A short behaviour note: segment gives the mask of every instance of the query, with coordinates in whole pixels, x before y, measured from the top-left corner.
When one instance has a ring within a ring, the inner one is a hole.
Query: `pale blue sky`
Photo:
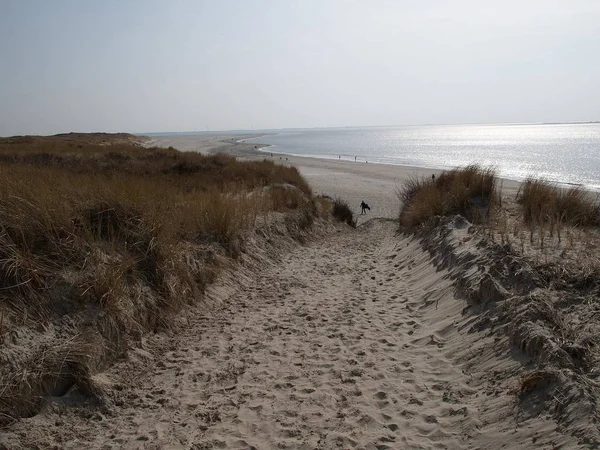
[[[600,120],[600,0],[439,1],[231,0],[194,1],[190,0],[0,0],[0,135],[43,134],[73,131],[114,131],[141,132],[333,126]]]

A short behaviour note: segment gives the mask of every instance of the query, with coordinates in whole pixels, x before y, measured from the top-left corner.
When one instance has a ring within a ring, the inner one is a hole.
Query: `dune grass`
[[[0,422],[35,410],[43,395],[76,378],[81,385],[90,386],[89,374],[124,351],[134,336],[170,325],[170,319],[187,304],[195,302],[217,273],[224,260],[238,257],[241,250],[240,234],[255,225],[257,217],[275,213],[293,217],[299,227],[310,227],[316,210],[310,187],[296,169],[265,161],[242,162],[225,155],[205,156],[195,153],[180,153],[174,149],[144,148],[137,145],[126,135],[94,135],[87,142],[84,134],[65,137],[0,139]],[[40,348],[20,347],[19,339],[8,339],[16,333],[34,341],[52,323],[63,323],[65,317],[70,317],[64,336],[70,336],[73,346],[58,341],[52,354]],[[72,372],[63,367],[52,367],[52,361],[65,361],[76,357]]]
[[[209,177],[167,174],[141,176],[123,171],[119,173],[94,173],[66,170],[60,167],[29,166],[20,164],[0,165],[0,241],[4,244],[0,250],[0,285],[6,293],[14,291],[25,295],[43,297],[42,287],[49,285],[45,274],[70,265],[76,268],[88,261],[90,247],[100,244],[123,251],[125,258],[132,258],[139,275],[159,288],[167,277],[168,255],[172,248],[182,241],[199,243],[214,242],[229,250],[233,249],[238,232],[251,226],[258,215],[274,210],[283,211],[308,206],[307,196],[298,189],[287,189],[283,195],[278,188],[251,197],[246,194],[254,189],[280,179],[277,168],[272,163],[248,164],[246,178],[238,178],[234,169],[220,178],[213,173]],[[235,168],[241,164],[232,159]],[[257,169],[266,171],[257,176]],[[220,158],[225,163],[229,160]]]
[[[519,191],[517,199],[522,209],[523,218],[526,224],[530,225],[543,224],[561,224],[565,223],[576,226],[583,226],[600,225],[600,206],[597,198],[580,186],[561,189],[554,184],[544,179],[537,179],[529,176],[523,183]]]
[[[347,224],[352,227],[356,227],[356,220],[352,211],[347,202],[339,198],[335,198],[333,204],[332,215],[339,221]]]
[[[497,177],[494,168],[484,168],[477,165],[470,165],[465,167],[443,172],[434,179],[414,176],[408,179],[398,191],[398,196],[401,202],[400,222],[401,228],[407,231],[412,230],[426,222],[430,217],[460,214],[474,222],[479,222],[485,219],[489,214],[489,210],[495,198]]]

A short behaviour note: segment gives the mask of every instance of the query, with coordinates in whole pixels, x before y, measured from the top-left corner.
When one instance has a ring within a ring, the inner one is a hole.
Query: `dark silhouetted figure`
[[[370,208],[368,204],[367,204],[363,201],[362,200],[360,205],[361,209],[361,214],[365,214],[365,211],[368,210],[370,211]]]
[[[432,177],[432,181],[435,181],[435,174],[432,174],[431,179]]]

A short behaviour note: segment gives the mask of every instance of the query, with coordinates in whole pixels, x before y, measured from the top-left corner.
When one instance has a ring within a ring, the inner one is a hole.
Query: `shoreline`
[[[454,169],[456,167],[444,167],[422,166],[417,166],[405,164],[389,163],[357,159],[359,160],[348,159],[343,157],[337,159],[333,157],[328,157],[324,155],[316,156],[303,155],[273,151],[271,153],[283,156],[299,158],[313,159],[325,161],[334,161],[354,163],[362,163],[383,166],[388,166],[397,167],[408,170],[414,169],[419,170],[436,172],[446,171]],[[259,148],[256,150],[262,153],[268,153],[270,152],[262,149],[270,148],[272,144],[262,144],[262,148],[259,143]],[[521,180],[499,176],[498,177],[499,179],[510,182],[521,183],[525,180]],[[584,187],[586,186],[580,183],[562,182],[555,182],[560,185],[573,186],[580,186]]]
[[[287,153],[276,151],[272,151],[271,153],[284,156],[302,158],[314,159],[326,161],[336,161],[356,163],[365,163],[379,165],[399,167],[409,169],[415,169],[433,171],[439,172],[453,170],[455,166],[440,167],[426,166],[416,166],[412,165],[386,162],[370,161],[362,159],[354,160],[348,159],[347,155],[341,155],[342,159],[337,159],[333,156],[329,157],[325,155],[314,156],[310,155],[301,155],[293,153]],[[581,187],[591,192],[600,193],[600,186],[592,185],[587,185],[583,183],[570,182],[566,181],[547,180],[559,188]],[[519,179],[498,175],[498,179],[513,183],[523,183],[526,179]],[[272,146],[271,144],[258,144],[259,146],[257,150],[262,153],[269,153],[269,151],[263,150]]]
[[[268,158],[272,154],[288,161],[292,158],[298,162],[308,160],[320,161],[325,164],[333,162],[339,163],[366,164],[383,167],[394,167],[404,171],[418,172],[430,175],[453,169],[455,167],[441,167],[419,166],[386,162],[370,161],[362,159],[354,161],[350,157],[338,159],[325,155],[313,156],[267,150],[273,145],[261,143],[248,143],[248,139],[256,139],[277,133],[263,133],[258,135],[250,134],[242,135],[213,134],[201,135],[169,136],[146,136],[145,146],[157,145],[163,147],[171,145],[181,151],[197,151],[201,153],[217,153],[222,152],[238,157],[252,159],[258,159]],[[591,192],[600,193],[600,186],[590,185],[566,181],[548,180],[559,188],[581,187]],[[525,180],[498,175],[498,179],[509,186],[520,185]],[[313,163],[299,164],[313,166]]]
[[[264,149],[271,148],[271,144],[252,143],[244,142],[249,139],[256,139],[266,134],[260,136],[248,135],[240,139],[230,135],[223,135],[207,136],[213,143],[207,145],[205,136],[191,136],[202,138],[196,144],[186,145],[182,148],[173,146],[181,151],[195,151],[213,154],[223,152],[236,157],[252,159],[262,159],[270,157],[269,153],[280,157],[289,163],[293,160],[306,161],[300,166],[313,166],[312,160],[326,164],[334,163],[356,165],[369,164],[373,166],[392,169],[396,168],[402,171],[410,171],[429,174],[436,174],[446,170],[452,170],[452,167],[445,168],[376,162],[371,162],[363,160],[337,159],[332,157],[301,155],[274,151],[270,152]],[[167,147],[166,141],[177,144],[176,139],[169,137],[149,137],[150,140],[143,144],[148,147],[152,146]],[[498,179],[511,184],[515,183],[519,185],[524,181],[505,177],[498,176]],[[585,186],[582,184],[564,182],[556,183],[572,186]],[[188,136],[183,136],[187,141]]]
[[[356,216],[358,225],[374,218],[399,218],[400,204],[398,193],[403,183],[414,176],[427,177],[439,174],[444,169],[436,169],[388,164],[357,162],[341,159],[331,159],[289,155],[264,150],[269,145],[249,143],[243,140],[254,136],[214,135],[216,136],[197,136],[192,139],[188,136],[170,138],[154,138],[148,145],[172,146],[182,151],[197,151],[210,154],[225,153],[238,158],[250,160],[265,159],[296,167],[307,180],[316,195],[325,195],[346,201]],[[522,183],[504,178],[498,180],[502,186],[502,195],[515,195]],[[361,215],[360,204],[363,200],[372,208],[367,214]]]

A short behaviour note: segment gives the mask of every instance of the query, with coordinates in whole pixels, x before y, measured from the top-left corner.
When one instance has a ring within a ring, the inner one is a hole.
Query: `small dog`
[[[368,204],[367,204],[363,201],[362,200],[360,205],[361,209],[361,214],[365,214],[365,211],[368,210],[370,211],[370,208]]]

